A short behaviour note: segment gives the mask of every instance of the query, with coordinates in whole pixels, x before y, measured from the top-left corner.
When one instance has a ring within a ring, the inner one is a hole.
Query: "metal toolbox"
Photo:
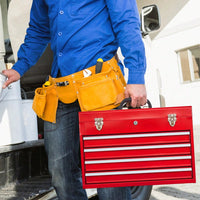
[[[79,114],[80,137],[83,187],[88,188],[113,187],[148,185],[168,184],[187,183],[193,183],[196,181],[195,176],[195,167],[194,148],[193,135],[192,112],[192,107],[188,106],[182,107],[153,108],[143,109],[137,109],[117,110],[103,111],[81,112]]]

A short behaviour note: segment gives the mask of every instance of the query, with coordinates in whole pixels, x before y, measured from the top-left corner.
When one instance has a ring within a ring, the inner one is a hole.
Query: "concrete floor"
[[[188,184],[167,185],[163,185],[155,186],[153,188],[152,194],[150,200],[200,200],[200,172],[200,153],[197,153],[196,156],[196,183]]]

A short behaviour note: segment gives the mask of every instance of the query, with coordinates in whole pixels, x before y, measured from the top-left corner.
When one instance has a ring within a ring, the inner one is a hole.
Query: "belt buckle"
[[[69,85],[69,81],[64,81],[62,82],[57,82],[56,85],[59,86],[64,86]]]

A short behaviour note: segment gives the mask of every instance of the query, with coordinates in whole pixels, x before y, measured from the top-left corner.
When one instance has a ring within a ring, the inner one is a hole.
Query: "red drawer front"
[[[92,173],[86,173],[86,179],[88,184],[95,183],[105,183],[124,182],[128,182],[151,181],[160,181],[164,179],[170,180],[171,179],[190,179],[192,176],[192,168],[174,168],[170,169],[147,170],[129,171],[118,171],[111,173],[112,172]]]
[[[154,133],[148,134],[150,133],[144,134],[129,134],[110,136],[98,136],[84,137],[84,146],[85,148],[92,147],[97,147],[110,146],[111,143],[112,145],[113,146],[118,146],[136,144],[134,145],[143,144],[159,144],[176,143],[177,141],[180,143],[190,142],[190,133],[188,132],[176,132],[174,133]]]
[[[133,156],[136,157],[152,156],[156,156],[160,155],[161,156],[168,155],[187,154],[185,155],[190,154],[191,149],[189,148],[191,147],[189,143],[185,143],[187,144],[177,144],[169,145],[171,144],[166,145],[142,146],[118,147],[91,149],[85,149],[84,151],[85,159],[100,159],[119,158],[128,158]]]
[[[183,156],[171,156],[157,157],[137,158],[115,159],[113,159],[107,160],[109,159],[101,160],[92,160],[85,161],[85,168],[86,172],[91,172],[96,171],[94,172],[103,171],[124,170],[134,169],[138,170],[139,169],[146,169],[148,165],[148,168],[160,168],[171,167],[169,168],[178,167],[191,167],[191,156],[186,155]]]

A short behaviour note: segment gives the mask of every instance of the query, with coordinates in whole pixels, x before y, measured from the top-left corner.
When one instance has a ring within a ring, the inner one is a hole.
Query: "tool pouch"
[[[35,90],[35,94],[32,107],[35,112],[38,116],[40,118],[42,118],[44,113],[46,102],[46,91],[42,89],[44,88],[38,88]]]
[[[85,78],[82,78],[74,83],[77,90],[77,95],[80,106],[82,111],[104,110],[109,110],[114,108],[117,107],[124,98],[124,88],[126,84],[120,68],[117,64],[117,60],[113,59],[108,62],[104,62],[103,65],[101,73],[95,74]]]
[[[73,102],[77,100],[77,95],[74,85],[73,81],[74,82],[71,76],[60,77],[58,78],[52,78],[50,75],[49,77],[49,83],[50,81],[51,85],[55,85],[58,97],[60,101],[66,104],[72,103]],[[66,82],[67,80],[68,84],[63,86],[57,86],[58,83],[62,83]]]
[[[55,123],[56,121],[56,114],[58,103],[58,97],[55,85],[51,85],[47,87],[43,86],[42,88],[38,88],[35,90],[35,94],[32,107],[35,112],[38,116],[40,118],[46,121],[53,122]]]

